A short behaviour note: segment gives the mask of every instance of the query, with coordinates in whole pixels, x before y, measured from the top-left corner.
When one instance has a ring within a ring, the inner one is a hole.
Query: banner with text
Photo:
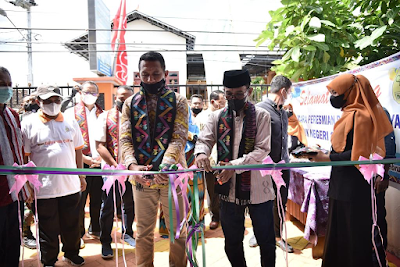
[[[341,111],[332,107],[330,103],[330,94],[325,86],[331,81],[340,74],[314,80],[303,82],[293,84],[292,100],[293,110],[296,115],[303,126],[306,134],[309,146],[319,145],[324,148],[329,150],[331,145],[330,140],[334,125],[341,115]],[[360,74],[369,79],[370,83],[382,106],[386,108],[390,114],[390,119],[395,133],[397,149],[397,153],[400,153],[400,52],[394,55],[347,72],[356,75]],[[391,174],[395,176],[400,182],[400,175],[399,168],[394,166],[391,170]]]

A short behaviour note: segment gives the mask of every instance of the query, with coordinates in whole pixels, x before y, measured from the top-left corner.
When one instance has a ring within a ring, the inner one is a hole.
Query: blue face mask
[[[0,86],[0,103],[4,103],[3,104],[9,101],[11,98],[13,94],[13,90],[12,87],[8,86]]]

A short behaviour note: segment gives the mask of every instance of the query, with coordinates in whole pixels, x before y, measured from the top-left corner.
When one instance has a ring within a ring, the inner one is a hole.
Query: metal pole
[[[34,85],[33,84],[33,79],[32,60],[32,42],[31,23],[31,11],[29,6],[27,9],[27,22],[28,26],[27,41],[28,59],[28,75],[27,80],[28,84]]]

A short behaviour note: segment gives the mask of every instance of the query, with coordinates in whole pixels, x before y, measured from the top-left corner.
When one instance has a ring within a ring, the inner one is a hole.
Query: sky
[[[254,40],[265,27],[269,19],[268,11],[277,9],[281,6],[280,1],[252,0],[243,1],[233,0],[205,0],[201,1],[173,0],[167,1],[127,0],[127,12],[137,9],[141,12],[196,36],[195,50],[214,49],[236,49],[240,48],[222,45],[234,45],[255,46]],[[74,84],[72,77],[97,77],[89,69],[89,63],[76,55],[69,53],[61,44],[85,33],[84,29],[88,29],[87,0],[71,0],[67,1],[55,0],[36,0],[37,6],[32,8],[32,28],[45,28],[80,29],[82,30],[65,31],[32,31],[33,42],[40,42],[33,45],[33,51],[48,51],[46,52],[33,52],[33,64],[34,86],[46,83],[50,83],[59,85]],[[13,29],[1,29],[13,26],[7,18],[0,16],[0,65],[4,66],[9,69],[12,75],[14,85],[27,86],[27,61],[26,44],[20,33]],[[15,6],[4,0],[0,0],[0,8],[6,11],[8,16],[17,27],[27,27],[27,22],[26,10]],[[203,56],[217,58],[228,63],[232,59],[232,64],[238,62],[238,52],[214,52]],[[117,11],[120,0],[103,0],[110,10],[110,21]],[[227,34],[197,33],[192,31],[223,31],[240,32],[249,34]],[[219,45],[218,47],[202,46],[200,44]],[[240,47],[244,50],[253,49],[252,47]],[[22,30],[24,36],[27,32]],[[53,52],[61,50],[65,52]]]

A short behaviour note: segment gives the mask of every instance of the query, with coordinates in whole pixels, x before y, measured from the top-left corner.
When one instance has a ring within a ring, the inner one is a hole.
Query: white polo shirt
[[[95,143],[95,136],[97,129],[96,130],[97,123],[97,119],[96,112],[97,108],[96,105],[91,109],[93,110],[89,110],[85,105],[86,116],[88,128],[88,132],[90,149],[92,156],[92,158],[97,158],[99,155],[96,148]],[[65,117],[69,119],[75,119],[75,114],[74,107],[71,108],[66,110],[65,113]]]
[[[40,109],[38,112],[25,117],[21,124],[22,131],[24,142],[24,146],[25,154],[30,156],[30,159],[39,167],[72,168],[77,169],[75,150],[83,148],[83,140],[79,125],[74,119],[65,119],[61,112],[55,120],[48,120],[43,114]],[[39,175],[39,179],[43,186],[40,189],[37,195],[37,199],[44,199],[60,197],[74,194],[80,191],[80,181],[78,175]]]

